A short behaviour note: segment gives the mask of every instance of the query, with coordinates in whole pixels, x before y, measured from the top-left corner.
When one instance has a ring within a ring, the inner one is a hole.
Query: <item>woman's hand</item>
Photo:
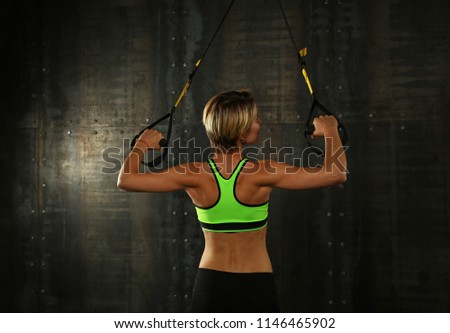
[[[328,115],[324,116],[321,116],[314,118],[313,122],[314,128],[315,126],[315,131],[312,133],[311,138],[319,137],[323,137],[324,136],[331,131],[333,131],[337,130],[338,124],[337,120],[334,116]]]
[[[160,150],[161,148],[160,144],[160,140],[164,138],[164,135],[159,131],[152,129],[146,129],[138,139],[137,141],[142,141],[146,143],[148,148],[151,149]]]

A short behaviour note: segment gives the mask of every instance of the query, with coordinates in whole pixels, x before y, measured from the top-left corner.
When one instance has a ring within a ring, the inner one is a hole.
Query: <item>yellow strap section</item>
[[[305,57],[307,54],[307,49],[306,47],[302,49],[299,51],[301,57]]]
[[[177,100],[175,104],[175,108],[177,108],[182,99],[187,92],[191,84],[191,79],[189,79],[186,83]],[[201,58],[197,61],[196,66],[197,67],[199,66],[202,59]]]
[[[177,100],[175,104],[175,107],[178,107],[179,104],[189,88],[191,83],[191,80],[188,80],[185,85]]]
[[[311,95],[313,95],[313,90],[307,73],[305,67],[302,67],[302,74],[307,85]],[[307,48],[305,47],[299,51],[300,57],[304,58],[307,54]]]
[[[311,95],[313,95],[313,90],[307,73],[305,68],[302,68],[302,73],[305,81],[307,85]]]

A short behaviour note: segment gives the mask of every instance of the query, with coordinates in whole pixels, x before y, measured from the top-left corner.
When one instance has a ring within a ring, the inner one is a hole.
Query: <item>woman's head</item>
[[[259,121],[257,127],[254,122],[258,120],[257,115],[257,110],[252,91],[248,89],[243,90],[223,92],[211,98],[207,103],[204,109],[203,116],[203,123],[212,147],[224,151],[232,150],[238,147],[239,142],[254,143],[257,139],[257,133],[259,130]]]

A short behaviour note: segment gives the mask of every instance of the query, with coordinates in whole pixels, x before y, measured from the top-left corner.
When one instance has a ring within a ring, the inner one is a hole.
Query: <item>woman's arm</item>
[[[117,186],[122,189],[127,191],[156,192],[166,192],[180,190],[194,186],[193,181],[193,177],[190,177],[191,173],[187,165],[178,165],[162,171],[149,173],[140,173],[140,165],[146,151],[150,148],[160,150],[159,142],[163,137],[161,132],[154,130],[146,130],[139,138],[131,151],[125,160],[121,168],[118,179]]]
[[[346,182],[347,178],[347,162],[345,152],[338,131],[336,119],[332,116],[322,116],[314,119],[315,131],[312,137],[317,137],[321,136],[325,137],[325,154],[323,166],[315,168],[305,167],[299,167],[284,163],[269,160],[265,161],[264,185],[285,189],[309,189],[330,186],[340,184]]]

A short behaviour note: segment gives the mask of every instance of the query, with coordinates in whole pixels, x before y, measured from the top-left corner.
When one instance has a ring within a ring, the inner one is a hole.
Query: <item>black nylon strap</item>
[[[335,115],[331,112],[317,100],[313,91],[306,72],[306,64],[297,45],[285,13],[281,0],[277,0],[279,4],[286,26],[289,33],[292,44],[296,51],[301,69],[307,85],[308,85],[312,98],[312,102],[309,114],[307,119],[305,132],[304,133],[308,146],[312,147],[311,143],[308,139],[308,135],[311,135],[315,130],[313,123],[313,115],[316,108],[320,110],[324,113],[335,117],[338,123],[338,129],[340,133],[342,144],[344,144],[347,142],[348,138],[347,132],[344,126]]]
[[[167,134],[164,138],[160,140],[159,145],[163,147],[167,148],[170,138],[172,129],[173,119],[173,115],[182,99],[187,92],[199,67],[202,60],[205,56],[222,26],[232,7],[236,0],[232,0],[220,22],[208,44],[206,48],[197,62],[193,70],[190,74],[186,83],[170,112],[166,114],[151,124],[147,126],[138,133],[133,139],[131,143],[131,148],[133,148],[137,140],[142,134],[145,130],[150,129],[154,127],[164,120],[169,118],[168,130]],[[148,162],[142,161],[143,164],[149,167],[154,167],[158,165],[166,158],[169,149],[163,149],[162,155],[159,156],[152,161]]]

